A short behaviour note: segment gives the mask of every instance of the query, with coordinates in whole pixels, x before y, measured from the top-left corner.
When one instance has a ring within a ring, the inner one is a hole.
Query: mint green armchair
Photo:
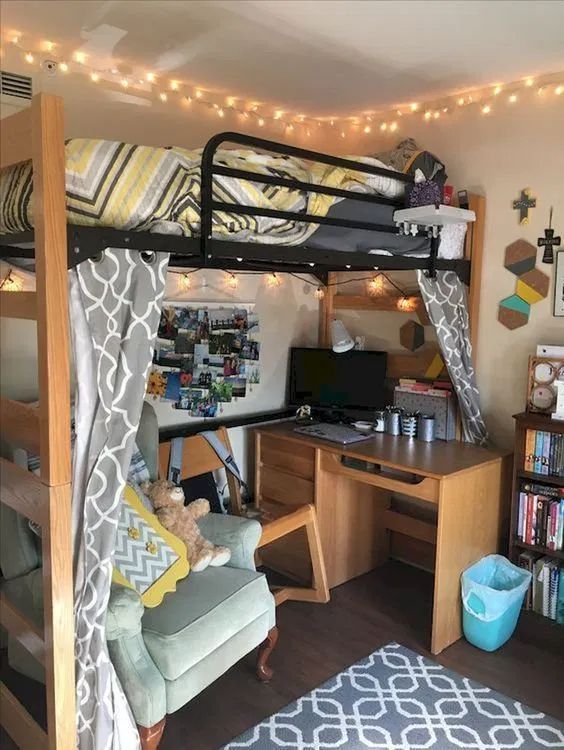
[[[190,574],[178,583],[175,591],[166,595],[158,607],[145,609],[138,594],[129,588],[113,584],[107,613],[106,634],[109,653],[139,729],[143,750],[155,750],[161,738],[167,715],[180,709],[245,655],[259,646],[257,676],[265,682],[273,675],[266,662],[276,642],[275,605],[264,575],[255,571],[254,555],[261,533],[260,524],[256,521],[234,516],[212,514],[198,521],[203,535],[215,544],[228,546],[233,554],[227,566]],[[3,595],[14,599],[30,618],[40,624],[42,616],[40,558],[36,553],[36,541],[28,528],[11,509],[1,505],[2,546],[0,561],[6,580],[2,585]],[[152,476],[157,476],[158,429],[153,409],[146,403],[136,441]],[[41,669],[16,641],[9,643],[9,661],[12,667],[36,679],[41,679]]]

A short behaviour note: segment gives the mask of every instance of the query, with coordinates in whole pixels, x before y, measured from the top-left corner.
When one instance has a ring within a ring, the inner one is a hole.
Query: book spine
[[[541,496],[536,496],[535,501],[535,515],[533,520],[534,536],[533,544],[539,546],[543,545],[544,520],[544,500]]]
[[[518,514],[517,529],[516,533],[518,538],[522,541],[524,541],[524,521],[526,502],[526,493],[521,491],[519,494],[519,505]]]
[[[559,571],[559,576],[557,597],[556,620],[559,624],[564,625],[564,566],[562,566]]]
[[[549,529],[547,545],[549,549],[556,550],[557,530],[557,521],[558,503],[555,501],[550,501],[550,511],[548,527]]]
[[[543,435],[543,449],[541,463],[541,470],[544,476],[548,476],[549,472],[549,460],[550,446],[552,433],[545,431]]]
[[[554,476],[556,468],[556,461],[555,457],[556,455],[557,435],[551,432],[550,437],[549,453],[548,472],[549,476]]]
[[[562,550],[564,543],[564,499],[559,502],[558,514],[559,520],[558,524],[558,528],[556,548],[558,550]]]
[[[552,620],[556,620],[558,585],[558,579],[559,571],[557,563],[553,562],[550,567],[549,599],[548,615]]]
[[[550,565],[548,559],[545,560],[542,570],[542,610],[541,614],[546,617],[549,617],[549,605],[550,583]]]
[[[534,441],[534,432],[528,428],[526,432],[525,447],[525,454],[524,467],[525,471],[532,472],[534,471],[533,460],[535,439]]]
[[[525,542],[528,544],[532,544],[532,517],[533,505],[534,501],[533,499],[533,495],[529,494],[527,496],[527,511],[525,525]]]
[[[542,448],[542,431],[535,431],[535,438],[534,461],[534,467],[533,471],[536,473],[540,473],[541,462]]]
[[[519,555],[517,562],[518,566],[532,573],[534,559],[531,552],[525,551]],[[530,610],[532,605],[532,580],[527,590],[523,604],[523,609]]]

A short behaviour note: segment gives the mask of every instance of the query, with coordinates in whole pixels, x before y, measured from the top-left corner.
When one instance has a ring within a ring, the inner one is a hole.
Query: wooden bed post
[[[2,501],[18,512],[39,522],[42,528],[44,615],[43,633],[35,629],[18,610],[3,601],[1,621],[12,636],[29,649],[45,667],[47,712],[47,736],[5,686],[0,691],[2,724],[20,747],[74,750],[76,743],[73,592],[71,514],[70,376],[68,319],[64,123],[62,98],[40,94],[34,97],[30,108],[3,120],[2,168],[32,158],[33,169],[36,281],[36,293],[26,293],[26,305],[17,303],[18,292],[0,292],[2,315],[15,318],[37,318],[39,404],[37,408],[2,398],[0,404],[6,440],[39,454],[41,466],[40,478],[6,461],[2,462]]]

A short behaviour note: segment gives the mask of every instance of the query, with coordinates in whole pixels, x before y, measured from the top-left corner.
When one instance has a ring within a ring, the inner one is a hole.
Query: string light
[[[413,113],[417,112],[419,109],[419,104],[415,102],[412,102],[410,106],[410,111]]]
[[[363,130],[363,131],[365,134],[369,134],[371,131],[371,127],[368,125],[366,125]]]
[[[222,108],[218,108],[217,111],[218,116],[221,118],[225,117],[224,116],[224,110]]]
[[[201,99],[203,95],[201,89],[200,91],[199,89],[195,91],[195,96],[197,99]]]
[[[532,87],[534,84],[534,78],[527,78],[525,81],[525,85],[528,87]]]
[[[67,63],[63,61],[64,62],[59,63],[58,68],[61,72],[66,73],[68,72],[69,68],[68,64]]]
[[[93,71],[90,75],[90,80],[91,78],[92,82],[96,83],[99,81],[100,77],[98,73],[94,72]]]
[[[14,35],[11,41],[12,44],[17,46],[20,44],[21,38],[19,35]]]
[[[82,65],[84,65],[86,61],[86,57],[85,53],[78,51],[74,53],[74,58],[76,62]]]
[[[487,115],[491,113],[491,107],[488,103],[481,108],[481,110],[482,114]]]
[[[546,87],[542,86],[537,89],[537,94],[539,95],[543,95]]]
[[[415,309],[415,305],[412,299],[404,295],[398,299],[397,303],[397,307],[398,311],[405,312],[410,312]]]
[[[518,99],[517,95],[514,93],[508,97],[508,98],[509,103],[516,103]]]
[[[179,87],[179,85],[178,81],[174,80],[171,80],[170,83],[170,89],[173,91],[178,91]]]
[[[11,268],[0,284],[0,290],[7,292],[19,292],[23,290],[23,281],[20,277],[13,273]]]
[[[182,291],[187,291],[191,288],[192,284],[191,278],[190,278],[189,274],[185,273],[180,276],[179,281],[179,286]]]
[[[232,289],[237,289],[239,282],[238,278],[232,273],[228,276],[227,282],[227,286]]]
[[[432,115],[432,114],[429,110],[425,112],[424,117],[425,120],[428,121],[431,119]]]
[[[45,40],[42,45],[44,50],[48,52],[53,52],[55,48],[55,46],[54,42],[47,40]]]
[[[380,130],[382,131],[386,131],[388,127],[387,123],[385,122],[383,122],[380,126]]]
[[[439,119],[440,115],[440,113],[437,109],[434,113],[433,111],[433,118],[435,119]]]
[[[262,127],[265,125],[265,121],[262,117],[258,119],[258,124],[261,128]]]
[[[129,87],[129,82],[126,78],[122,78],[120,82],[121,86],[126,89]]]
[[[314,293],[316,300],[320,300],[324,299],[325,295],[325,293],[324,289],[320,286],[318,286]]]
[[[459,106],[463,106],[465,103],[465,99],[464,97],[460,97],[457,101],[457,103]]]
[[[273,272],[266,275],[266,283],[269,288],[275,288],[281,286],[281,281],[275,272]]]
[[[398,126],[397,121],[396,123],[395,121],[391,123],[389,127],[390,131],[394,132],[397,130]]]
[[[497,85],[494,89],[493,93],[496,97],[497,96],[502,92],[503,88],[499,85]]]
[[[35,59],[33,54],[31,52],[27,52],[25,55],[25,60],[28,64],[32,64],[33,63]]]
[[[156,79],[156,77],[154,73],[150,72],[146,74],[145,79],[147,82],[152,84],[155,83]]]
[[[564,86],[562,85],[558,85],[555,89],[555,93],[558,97],[559,96],[564,92]]]
[[[165,92],[161,92],[159,95],[159,97],[162,102],[166,102],[168,98],[167,94]]]
[[[368,284],[368,294],[371,296],[379,296],[383,294],[384,290],[384,278],[382,274],[379,274],[371,279]]]

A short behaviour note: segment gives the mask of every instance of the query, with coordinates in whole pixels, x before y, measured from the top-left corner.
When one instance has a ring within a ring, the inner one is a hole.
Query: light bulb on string
[[[200,91],[199,89],[195,91],[195,96],[197,99],[201,99],[203,95],[201,89]]]
[[[20,277],[13,273],[13,269],[10,269],[7,274],[4,278],[0,283],[0,289],[5,292],[19,292],[23,290],[23,281]]]
[[[494,96],[498,96],[502,91],[503,90],[501,86],[499,85],[498,85],[494,88],[493,92]]]
[[[171,80],[170,83],[170,89],[173,91],[178,91],[179,89],[179,82],[175,80]]]
[[[69,69],[69,68],[68,64],[64,61],[60,63],[59,62],[58,69],[63,73],[67,73]]]
[[[129,86],[129,82],[126,78],[122,78],[120,82],[121,86],[125,89],[127,89]]]
[[[405,295],[404,295],[398,299],[397,304],[397,309],[402,312],[409,312],[414,310],[414,304],[412,299]]]
[[[100,77],[98,73],[97,72],[93,72],[90,74],[90,78],[92,82],[97,83],[100,79]]]
[[[371,127],[368,125],[366,125],[363,130],[363,131],[365,134],[369,134],[371,131]]]
[[[281,284],[281,280],[274,271],[266,275],[266,283],[269,288],[278,288]]]
[[[239,285],[239,281],[235,274],[231,273],[228,278],[227,281],[227,286],[232,289],[237,289]]]
[[[525,80],[525,86],[528,87],[532,87],[534,84],[534,78],[533,78],[530,77]]]
[[[491,106],[488,104],[487,104],[483,106],[481,110],[482,114],[487,115],[491,113]]]
[[[168,98],[167,94],[165,92],[161,92],[159,95],[159,97],[162,102],[166,102]]]
[[[389,130],[390,128],[390,131],[394,132],[397,130],[398,126],[397,122],[393,121],[395,122],[390,123]]]
[[[188,291],[192,286],[192,282],[189,274],[185,273],[180,276],[179,281],[179,286],[182,291]]]
[[[514,93],[508,97],[508,102],[511,103],[516,103],[518,99],[517,95]]]
[[[325,292],[323,288],[324,287],[318,286],[314,294],[316,299],[320,300],[324,299],[325,295]]]
[[[25,60],[28,64],[32,64],[33,63],[35,59],[33,54],[31,52],[27,52],[25,55]]]
[[[427,121],[429,121],[431,119],[432,115],[433,114],[429,111],[426,111],[424,115],[424,119]]]
[[[263,127],[265,125],[265,121],[262,117],[258,119],[258,123],[259,127]]]
[[[384,278],[382,274],[378,274],[369,281],[368,286],[368,294],[371,296],[378,296],[383,294],[384,290]]]
[[[460,97],[457,101],[457,103],[459,106],[463,106],[465,103],[465,99],[464,97]]]
[[[150,72],[146,74],[145,79],[148,83],[155,83],[156,79],[156,77],[154,73]]]
[[[217,111],[218,116],[221,118],[225,117],[224,116],[224,110],[222,108],[218,108]]]
[[[84,65],[86,61],[86,54],[82,52],[78,51],[77,50],[74,54],[74,58],[76,62],[82,65]]]

